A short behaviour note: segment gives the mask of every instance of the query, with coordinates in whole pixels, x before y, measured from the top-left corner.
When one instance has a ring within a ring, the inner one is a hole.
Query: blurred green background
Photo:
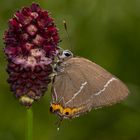
[[[70,49],[70,45],[62,23],[64,19],[67,21],[68,30],[73,46],[75,55],[85,57],[97,63],[105,68],[109,71],[117,76],[127,84],[131,92],[128,98],[123,102],[114,106],[93,111],[88,114],[72,120],[64,120],[58,132],[57,127],[53,124],[57,121],[56,116],[49,113],[50,92],[49,92],[38,102],[33,105],[34,115],[34,140],[140,140],[140,0],[39,0],[33,0],[41,5],[41,7],[49,10],[55,19],[57,26],[60,30],[59,32],[62,40],[60,46],[67,49]],[[27,126],[26,109],[18,103],[18,102],[13,96],[9,89],[9,86],[6,81],[8,76],[5,70],[7,63],[3,51],[3,41],[2,39],[4,31],[7,27],[8,19],[12,17],[16,10],[20,9],[21,7],[30,5],[33,1],[29,0],[0,0],[0,140],[25,140],[25,133]]]

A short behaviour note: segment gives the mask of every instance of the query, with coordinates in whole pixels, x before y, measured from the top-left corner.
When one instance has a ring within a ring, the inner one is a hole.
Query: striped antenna
[[[70,43],[70,48],[72,52],[73,50],[73,46],[69,35],[67,25],[65,20],[63,20],[64,29],[65,29],[69,43]]]

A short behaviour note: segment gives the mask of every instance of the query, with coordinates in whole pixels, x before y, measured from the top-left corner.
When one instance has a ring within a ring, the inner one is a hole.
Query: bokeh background
[[[57,117],[49,113],[50,94],[49,90],[47,93],[41,100],[33,105],[34,117],[34,140],[140,140],[140,0],[39,0],[33,0],[41,5],[41,7],[49,10],[54,18],[58,28],[60,29],[59,33],[62,40],[60,46],[66,49],[70,49],[70,43],[68,39],[61,20],[66,20],[74,54],[80,56],[85,57],[97,63],[105,68],[109,71],[117,76],[126,83],[130,90],[130,96],[123,102],[114,106],[93,111],[76,119],[63,121],[59,131],[57,131],[57,127],[53,124],[57,121]],[[21,7],[30,5],[33,1],[29,0],[0,0],[0,140],[25,140],[25,133],[27,126],[26,109],[18,103],[18,102],[13,96],[9,89],[9,86],[6,81],[8,75],[5,70],[7,63],[3,51],[4,44],[2,39],[4,31],[7,27],[8,19],[12,17],[16,10],[20,9]]]

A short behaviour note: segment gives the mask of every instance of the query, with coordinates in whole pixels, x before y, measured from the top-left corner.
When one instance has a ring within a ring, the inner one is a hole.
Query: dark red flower
[[[9,26],[8,30],[4,33],[5,46],[4,50],[7,57],[8,63],[7,71],[9,75],[8,81],[11,87],[11,89],[19,100],[20,100],[23,105],[27,106],[31,106],[34,100],[38,100],[45,92],[51,80],[49,76],[52,72],[52,68],[51,65],[54,61],[54,57],[56,56],[59,49],[58,46],[59,38],[58,34],[58,30],[55,25],[53,19],[49,15],[48,11],[42,10],[38,4],[33,4],[29,7],[25,7],[19,11],[15,13],[14,17],[9,20]]]

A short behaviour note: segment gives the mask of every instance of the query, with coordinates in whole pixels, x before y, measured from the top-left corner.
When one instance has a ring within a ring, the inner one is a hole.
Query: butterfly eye
[[[64,50],[62,54],[62,58],[65,58],[73,56],[72,52],[68,50]]]
[[[67,52],[66,52],[63,54],[67,57],[71,56],[71,53]]]
[[[73,57],[73,53],[72,52],[68,50],[65,50],[61,52],[59,56],[60,59],[65,59],[66,58]]]

